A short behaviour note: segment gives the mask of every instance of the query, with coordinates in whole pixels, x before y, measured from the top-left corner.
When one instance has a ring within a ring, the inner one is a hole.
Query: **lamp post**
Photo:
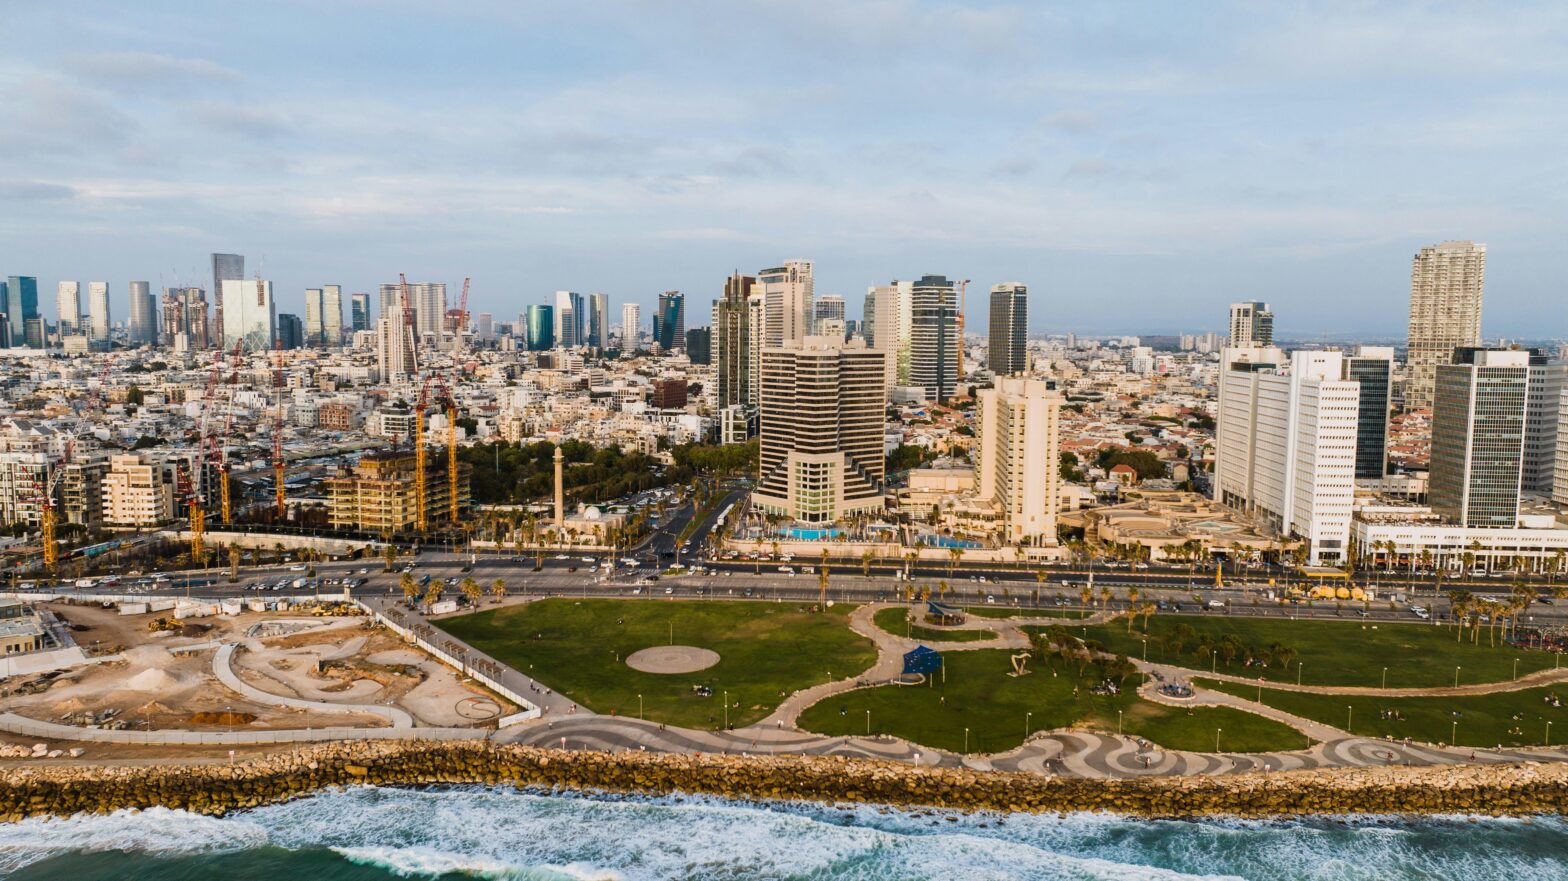
[[[1386,666],[1382,668],[1382,678],[1381,687],[1386,690],[1386,680],[1388,668]]]
[[[1347,705],[1347,726],[1346,730],[1349,734],[1352,726],[1353,712],[1353,705]]]
[[[729,703],[727,697],[727,690],[722,692],[724,704],[723,711],[724,726],[727,731],[728,728],[728,715]]]
[[[1026,721],[1024,735],[1026,740],[1032,729],[1031,721],[1032,717],[1032,711],[1026,713]]]
[[[644,708],[643,695],[639,693],[637,696],[639,703],[639,720],[642,720],[644,717]]]
[[[1302,682],[1302,670],[1304,666],[1304,661],[1298,661],[1298,670],[1297,685],[1300,686]]]
[[[865,710],[866,722],[866,733],[869,738],[871,731],[871,713],[870,709]]]
[[[963,752],[967,755],[969,747],[969,739],[970,729],[966,726],[964,729],[964,747]]]
[[[1551,720],[1547,720],[1545,724],[1545,736],[1544,747],[1550,747],[1550,738]]]
[[[1118,734],[1120,737],[1123,733],[1123,709],[1118,709]]]
[[[1512,678],[1517,681],[1518,675],[1517,671],[1519,660],[1518,656],[1513,661],[1513,674]]]
[[[1454,720],[1451,724],[1451,734],[1450,745],[1457,746],[1457,720]]]
[[[1217,673],[1217,650],[1211,651],[1211,673]]]
[[[1462,668],[1461,666],[1456,666],[1455,671],[1455,677],[1454,686],[1455,688],[1459,687],[1460,672]]]
[[[1147,660],[1147,648],[1148,642],[1147,638],[1142,638],[1142,660],[1146,662]]]
[[[1220,750],[1220,738],[1222,730],[1221,728],[1216,728],[1215,751],[1217,754]]]

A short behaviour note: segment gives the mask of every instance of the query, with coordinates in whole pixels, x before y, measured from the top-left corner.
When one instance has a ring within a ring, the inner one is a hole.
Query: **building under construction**
[[[417,464],[414,452],[382,452],[364,455],[349,473],[327,478],[323,481],[328,500],[329,526],[371,533],[397,533],[417,530],[421,509],[417,495]],[[448,465],[440,455],[427,458],[424,508],[432,524],[444,522],[452,503]],[[464,462],[457,465],[456,493],[458,510],[466,515],[470,507],[471,467]]]

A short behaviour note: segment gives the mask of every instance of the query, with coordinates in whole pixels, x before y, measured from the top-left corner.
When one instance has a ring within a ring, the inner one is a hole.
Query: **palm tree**
[[[482,594],[482,589],[478,582],[472,577],[465,577],[459,586],[462,593],[469,601],[471,605],[478,607]]]
[[[862,554],[861,560],[863,575],[866,579],[870,577],[870,567],[873,557],[873,552],[869,549]]]
[[[238,581],[238,573],[241,556],[240,550],[236,545],[231,545],[227,548],[230,571],[228,580],[232,583]]]
[[[948,553],[950,557],[950,577],[952,577],[958,564],[961,560],[963,555],[963,548],[955,545],[948,548]]]
[[[391,542],[387,542],[383,548],[384,572],[393,572],[397,556],[397,549]]]
[[[403,573],[400,579],[399,583],[401,591],[407,603],[411,605],[416,601],[420,593],[418,583],[410,573]]]
[[[491,593],[494,600],[498,603],[505,599],[507,592],[507,587],[504,579],[498,577],[492,582],[491,589]]]
[[[424,599],[427,606],[433,606],[441,601],[441,598],[444,591],[443,582],[439,579],[432,579],[427,587]]]

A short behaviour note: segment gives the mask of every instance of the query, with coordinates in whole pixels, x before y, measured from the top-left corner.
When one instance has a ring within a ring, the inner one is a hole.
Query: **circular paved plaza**
[[[689,646],[657,646],[637,651],[626,657],[626,664],[633,669],[643,672],[662,674],[678,674],[696,672],[713,666],[719,662],[721,655],[711,650]]]

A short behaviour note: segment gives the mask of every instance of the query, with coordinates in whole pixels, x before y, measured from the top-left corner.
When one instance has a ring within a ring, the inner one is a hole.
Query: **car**
[[[578,567],[576,565],[572,565],[568,567],[568,573],[574,573],[578,571]]]
[[[306,571],[307,566],[303,564],[297,564],[289,567],[289,571]]]
[[[596,563],[596,558],[589,556],[585,556],[580,558],[581,561],[585,563]]]
[[[793,575],[795,571],[792,567],[788,566],[779,566],[777,571],[783,574],[789,575]]]
[[[1225,603],[1220,600],[1209,600],[1206,607],[1213,609],[1221,609],[1225,607]]]
[[[743,590],[743,596],[750,597],[754,595],[754,589],[749,587],[748,587]]]
[[[365,575],[369,572],[368,568],[359,568],[356,573],[360,575]]]
[[[995,604],[996,600],[995,595],[987,595],[985,600],[987,604]]]
[[[643,589],[641,586],[637,586],[632,589],[631,593],[634,595],[640,595],[643,593]]]
[[[664,591],[665,595],[671,595],[675,592],[673,587],[666,587]]]
[[[565,554],[558,554],[553,557],[553,559],[563,561],[569,559],[569,556]]]

